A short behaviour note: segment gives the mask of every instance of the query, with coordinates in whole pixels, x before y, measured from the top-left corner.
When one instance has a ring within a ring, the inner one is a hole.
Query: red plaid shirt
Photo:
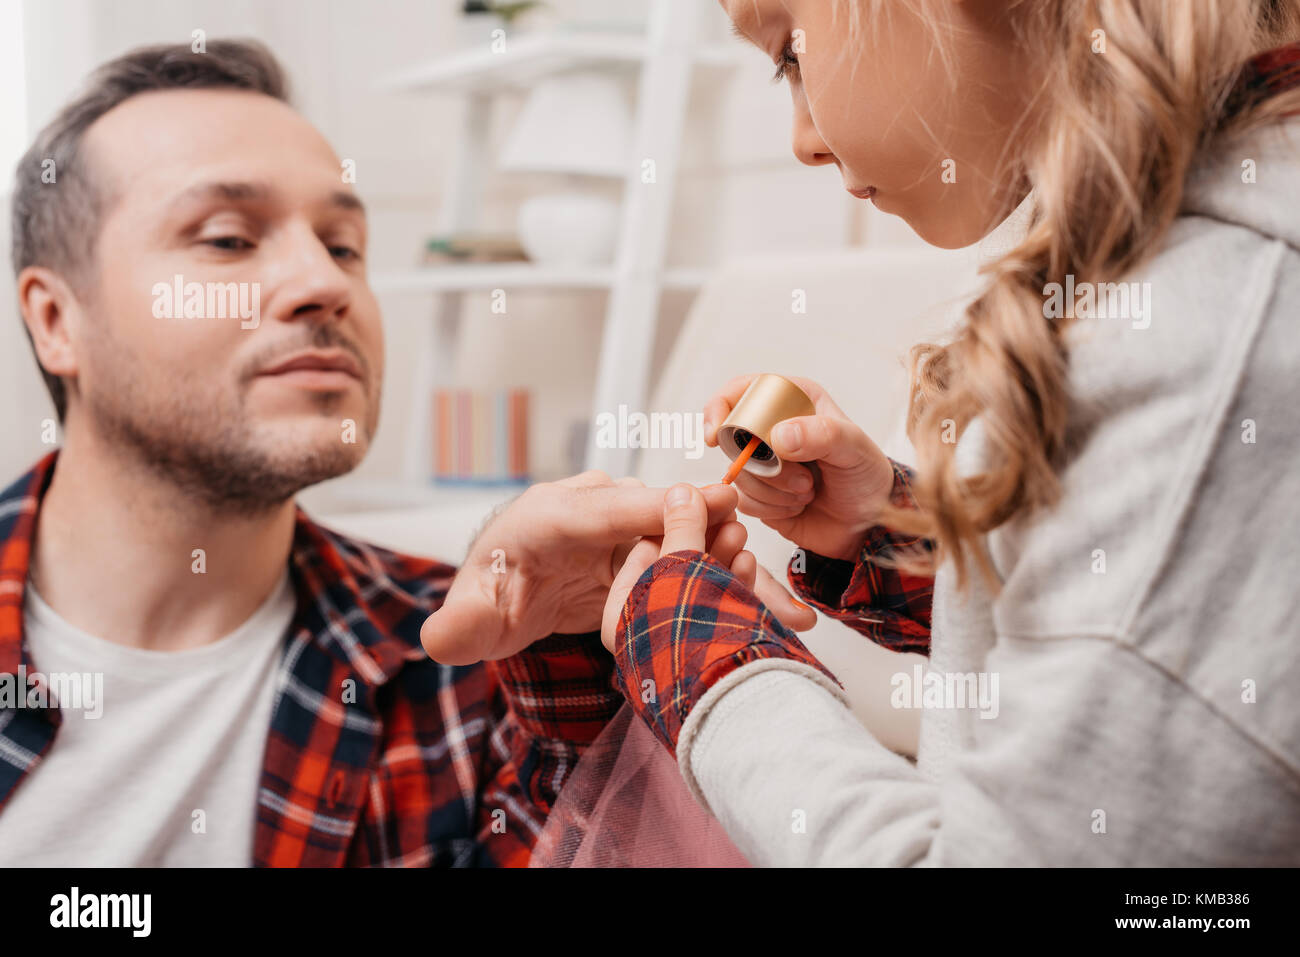
[[[835,680],[799,640],[731,571],[706,553],[684,550],[659,558],[633,585],[616,633],[617,681],[634,709],[674,754],[680,732],[692,708],[713,685],[735,670],[762,659],[780,658],[809,665]],[[792,587],[803,599],[888,649],[928,653],[933,578],[910,576],[875,563],[902,546],[932,547],[930,542],[877,527],[870,530],[856,564],[797,549],[787,572]],[[915,507],[909,468],[894,462],[895,478],[890,500],[899,507]]]
[[[905,535],[878,525],[869,530],[856,563],[823,556],[805,550],[794,553],[786,574],[795,592],[807,602],[890,650],[929,655],[933,577],[911,575],[879,563],[892,557],[895,550],[917,548],[931,552],[934,544],[927,539]],[[912,470],[891,459],[895,471],[890,503],[899,508],[916,508],[916,502],[911,489]]]
[[[299,508],[290,562],[297,609],[284,639],[280,686],[269,731],[257,801],[253,866],[524,865],[557,793],[579,756],[623,703],[611,684],[612,663],[597,634],[554,635],[505,661],[457,668],[428,660],[418,638],[423,620],[440,606],[456,570],[450,566],[362,544],[314,524]],[[23,642],[23,598],[38,508],[56,463],[54,451],[0,495],[0,673],[38,670]],[[0,813],[15,790],[55,743],[62,713],[55,708],[0,708]]]

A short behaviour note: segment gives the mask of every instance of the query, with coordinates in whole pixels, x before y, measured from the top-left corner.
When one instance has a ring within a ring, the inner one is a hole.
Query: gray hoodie
[[[1073,458],[1063,473],[1064,497],[1052,511],[996,530],[987,541],[1003,588],[995,600],[979,584],[965,597],[956,594],[950,565],[941,568],[935,583],[930,671],[921,679],[900,667],[899,704],[924,706],[917,764],[887,750],[849,713],[838,690],[817,681],[808,669],[764,661],[740,669],[711,689],[690,715],[678,746],[679,763],[691,791],[713,811],[751,862],[764,865],[1012,865],[1300,865],[1300,118],[1257,132],[1199,164],[1189,180],[1184,208],[1157,255],[1129,278],[1127,308],[1118,288],[1097,290],[1092,314],[1074,289],[1080,319],[1070,328]],[[958,463],[976,469],[982,453],[978,421],[958,445]]]

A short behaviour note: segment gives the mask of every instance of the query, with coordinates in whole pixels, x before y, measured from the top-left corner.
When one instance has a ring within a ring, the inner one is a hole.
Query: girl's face
[[[874,20],[867,0],[721,0],[737,31],[767,53],[790,85],[794,111],[792,146],[797,157],[807,165],[837,165],[845,188],[888,213],[902,217],[927,242],[947,249],[968,245],[988,234],[1023,198],[1027,190],[1015,161],[1036,80],[1024,45],[1015,41],[1004,0],[934,0],[935,27],[946,40],[944,52],[936,44],[935,31],[913,11],[913,3],[887,0]],[[848,3],[862,3],[859,36],[849,36]]]

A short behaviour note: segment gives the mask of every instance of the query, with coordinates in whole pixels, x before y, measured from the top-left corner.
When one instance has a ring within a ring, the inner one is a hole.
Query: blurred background
[[[906,459],[904,354],[910,344],[945,328],[972,287],[980,251],[930,251],[904,223],[845,193],[836,167],[805,168],[791,153],[789,90],[770,81],[773,66],[757,49],[734,38],[715,0],[547,0],[543,4],[440,0],[0,0],[0,147],[6,227],[12,167],[30,141],[94,66],[140,44],[234,37],[260,38],[278,56],[291,78],[295,104],[350,162],[371,220],[370,275],[386,319],[387,367],[380,433],[357,471],[302,493],[303,506],[355,535],[456,563],[489,508],[525,486],[595,467],[661,484],[717,481],[728,463],[721,452],[685,446],[640,450],[599,441],[595,426],[602,413],[694,413],[733,374],[764,371],[808,376],[829,388],[842,407],[892,454]],[[12,278],[6,268],[0,287],[0,450],[6,483],[48,450],[42,434],[53,413],[16,314]],[[862,640],[834,622],[842,634],[808,642],[849,684],[867,661]],[[782,580],[791,545],[749,522],[755,553]],[[911,731],[886,709],[886,740],[906,749]],[[864,719],[881,704],[878,684],[858,697]],[[875,648],[888,670],[911,665]]]

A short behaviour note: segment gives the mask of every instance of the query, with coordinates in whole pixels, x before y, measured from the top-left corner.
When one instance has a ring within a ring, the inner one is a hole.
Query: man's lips
[[[362,381],[360,366],[354,358],[343,351],[330,351],[312,351],[297,353],[263,370],[259,375],[264,376],[279,376],[292,374],[305,381],[317,381],[328,382],[346,376]]]
[[[849,193],[860,199],[870,199],[876,193],[876,189],[873,185],[861,189],[845,188]]]

